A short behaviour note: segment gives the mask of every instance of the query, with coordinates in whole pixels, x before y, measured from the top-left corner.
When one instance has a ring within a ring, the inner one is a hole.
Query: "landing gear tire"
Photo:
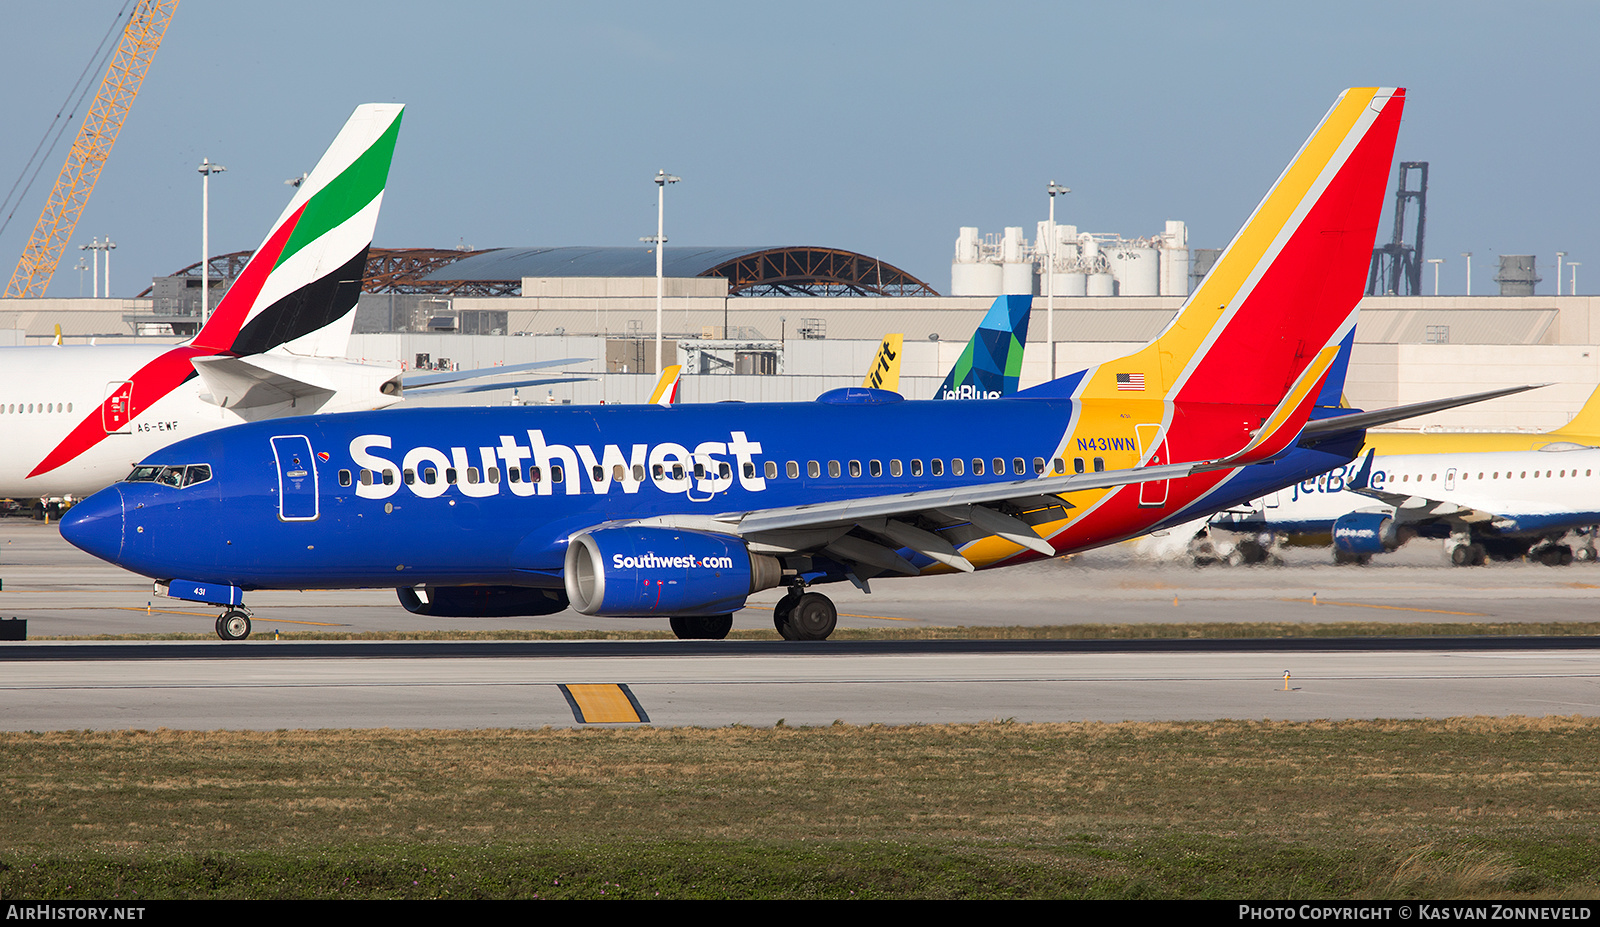
[[[732,629],[733,617],[731,613],[722,615],[704,616],[674,616],[669,619],[671,628],[677,638],[683,640],[724,640]]]
[[[1547,566],[1561,566],[1570,565],[1573,559],[1573,552],[1569,545],[1552,545],[1543,549],[1532,552],[1530,557]]]
[[[1487,554],[1484,548],[1477,544],[1463,544],[1452,548],[1450,552],[1450,558],[1453,565],[1462,567],[1471,566],[1482,566],[1486,562]]]
[[[251,621],[248,613],[235,609],[230,609],[218,617],[216,624],[216,632],[221,639],[228,641],[237,641],[246,639],[251,634]]]
[[[796,640],[790,618],[796,605],[804,595],[801,587],[795,587],[774,606],[774,627],[784,640]]]
[[[1372,555],[1365,553],[1353,553],[1338,549],[1334,550],[1334,563],[1341,565],[1366,565],[1370,562]]]
[[[798,598],[789,612],[784,626],[779,628],[785,639],[799,641],[825,641],[835,629],[837,620],[836,608],[829,598],[819,593],[805,593]]]

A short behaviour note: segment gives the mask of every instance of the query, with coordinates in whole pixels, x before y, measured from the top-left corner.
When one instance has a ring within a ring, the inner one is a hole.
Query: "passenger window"
[[[445,471],[445,479],[447,484],[453,485],[457,483],[458,474],[455,468],[447,468]]]
[[[415,469],[407,468],[402,471],[403,482],[407,485],[413,485],[415,482]]]
[[[1082,458],[1074,458],[1074,474],[1081,474],[1085,472],[1085,460]]]
[[[1099,457],[1093,458],[1094,472],[1103,472],[1105,469],[1105,463],[1103,458]]]
[[[791,460],[786,463],[786,474],[789,479],[798,479],[800,474],[799,463]]]
[[[435,468],[429,467],[422,470],[422,482],[428,485],[432,485],[436,483],[438,478],[438,473]]]
[[[870,476],[877,478],[882,476],[883,470],[880,460],[870,460],[868,466]]]
[[[808,462],[807,469],[808,476],[811,478],[820,478],[821,472],[819,461],[813,460]]]
[[[551,465],[550,476],[552,483],[562,483],[564,480],[564,469],[559,465]],[[535,473],[538,472],[536,467]]]
[[[937,458],[930,460],[930,475],[935,477],[942,476],[944,463],[942,459]]]
[[[468,467],[466,473],[466,481],[470,484],[478,484],[480,481],[480,473],[477,467]]]
[[[898,459],[894,459],[890,461],[890,475],[897,478],[903,476],[902,462]]]
[[[849,463],[849,473],[852,478],[857,478],[861,476],[862,470],[861,463],[856,460],[851,460]]]
[[[672,474],[674,480],[683,480],[685,477],[685,468],[683,464],[678,463],[673,465]]]
[[[1043,475],[1045,471],[1045,461],[1041,458],[1037,457],[1033,459],[1033,470],[1036,475]]]
[[[645,469],[643,464],[635,464],[632,466],[633,480],[636,482],[642,482],[645,478]]]
[[[394,485],[396,476],[395,471],[387,469],[382,471],[382,477],[384,485]]]
[[[498,484],[500,481],[500,471],[498,467],[490,467],[487,472],[490,484]]]
[[[973,476],[982,476],[985,472],[985,465],[983,460],[975,457],[971,462],[971,471]]]
[[[703,462],[696,462],[694,465],[694,475],[696,479],[704,479],[705,475],[705,466]]]
[[[1013,458],[1012,466],[1014,475],[1025,475],[1027,471],[1026,466],[1026,462],[1022,457]],[[1042,460],[1040,468],[1042,471]]]
[[[830,478],[838,478],[841,473],[840,463],[836,460],[832,460],[828,462],[828,473]]]
[[[617,481],[625,481],[627,473],[626,468],[620,464],[613,464],[613,479]]]
[[[360,472],[359,477],[361,485],[366,486],[372,485],[372,472],[368,469],[363,468]]]
[[[719,466],[718,470],[720,478],[725,480],[730,478],[732,473],[731,466],[726,462],[722,462]]]
[[[351,471],[344,469],[338,470],[338,479],[340,487],[349,487],[352,482],[352,476]]]
[[[766,461],[764,466],[766,478],[775,480],[778,476],[778,466],[776,461]]]
[[[962,458],[953,458],[950,463],[950,471],[953,476],[964,476],[964,466]]]
[[[539,483],[542,479],[542,472],[540,467],[536,466],[531,466],[528,471],[528,482]]]
[[[923,476],[923,465],[921,459],[912,459],[910,463],[910,475],[915,478]]]
[[[742,470],[744,478],[753,478],[755,475],[755,467],[754,463],[750,461],[745,461],[742,466]]]
[[[521,474],[521,468],[513,468],[507,471],[509,482],[514,483],[520,482]]]
[[[993,458],[991,473],[997,476],[1006,474],[1006,466],[1005,461],[1001,458]]]
[[[597,464],[593,466],[591,474],[594,481],[598,482],[604,479],[604,472],[602,466]]]

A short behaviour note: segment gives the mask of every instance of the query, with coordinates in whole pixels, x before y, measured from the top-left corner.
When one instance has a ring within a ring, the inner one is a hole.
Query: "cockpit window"
[[[209,465],[171,466],[139,465],[123,481],[128,482],[154,482],[177,488],[183,488],[207,481],[212,478],[212,471]]]

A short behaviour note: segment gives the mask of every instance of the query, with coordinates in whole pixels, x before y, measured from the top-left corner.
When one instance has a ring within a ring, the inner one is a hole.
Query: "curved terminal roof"
[[[930,286],[898,268],[872,257],[839,249],[812,247],[667,247],[662,257],[665,277],[726,277],[732,295],[830,295],[875,296],[938,295]],[[475,253],[423,275],[420,284],[464,283],[478,285],[520,281],[526,277],[654,277],[656,253],[649,247],[555,247],[547,248],[507,248]]]
[[[488,296],[520,296],[523,277],[654,277],[656,252],[648,246],[631,247],[578,247],[510,248],[468,251],[440,249],[370,249],[362,290],[371,293],[418,293]],[[886,262],[851,251],[817,247],[668,247],[663,254],[663,274],[670,277],[725,277],[732,295],[907,296],[939,296],[931,286]],[[251,252],[235,252],[210,258],[209,270],[213,278],[236,279]],[[180,270],[175,276],[199,276],[198,262]]]

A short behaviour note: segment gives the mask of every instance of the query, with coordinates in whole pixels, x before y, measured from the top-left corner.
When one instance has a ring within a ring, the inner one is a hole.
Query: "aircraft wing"
[[[592,377],[572,376],[515,380],[493,380],[481,383],[468,382],[436,387],[415,388],[407,388],[406,393],[415,396],[427,396],[469,393],[563,383],[590,381]]]
[[[402,385],[407,390],[437,387],[457,382],[498,376],[577,363],[591,362],[593,358],[564,358],[554,360],[550,360],[469,370],[411,374],[402,378]]]
[[[680,515],[628,521],[617,524],[676,527],[732,534],[745,538],[755,551],[817,551],[848,563],[912,575],[922,571],[895,552],[905,547],[968,573],[975,568],[946,537],[910,523],[912,519],[941,529],[965,525],[971,527],[953,536],[961,543],[987,536],[1000,537],[1049,557],[1057,552],[1032,526],[1061,519],[1068,504],[1055,494],[1185,477],[1207,466],[1208,462],[1193,462],[1098,472],[1043,477],[745,511],[726,512],[708,516]],[[846,535],[857,528],[889,542],[889,546]]]
[[[1536,384],[1504,388],[1450,398],[1413,403],[1386,409],[1340,415],[1310,422],[1300,431],[1300,439],[1317,438],[1361,428],[1370,428],[1444,410],[1543,387],[1551,384]]]

